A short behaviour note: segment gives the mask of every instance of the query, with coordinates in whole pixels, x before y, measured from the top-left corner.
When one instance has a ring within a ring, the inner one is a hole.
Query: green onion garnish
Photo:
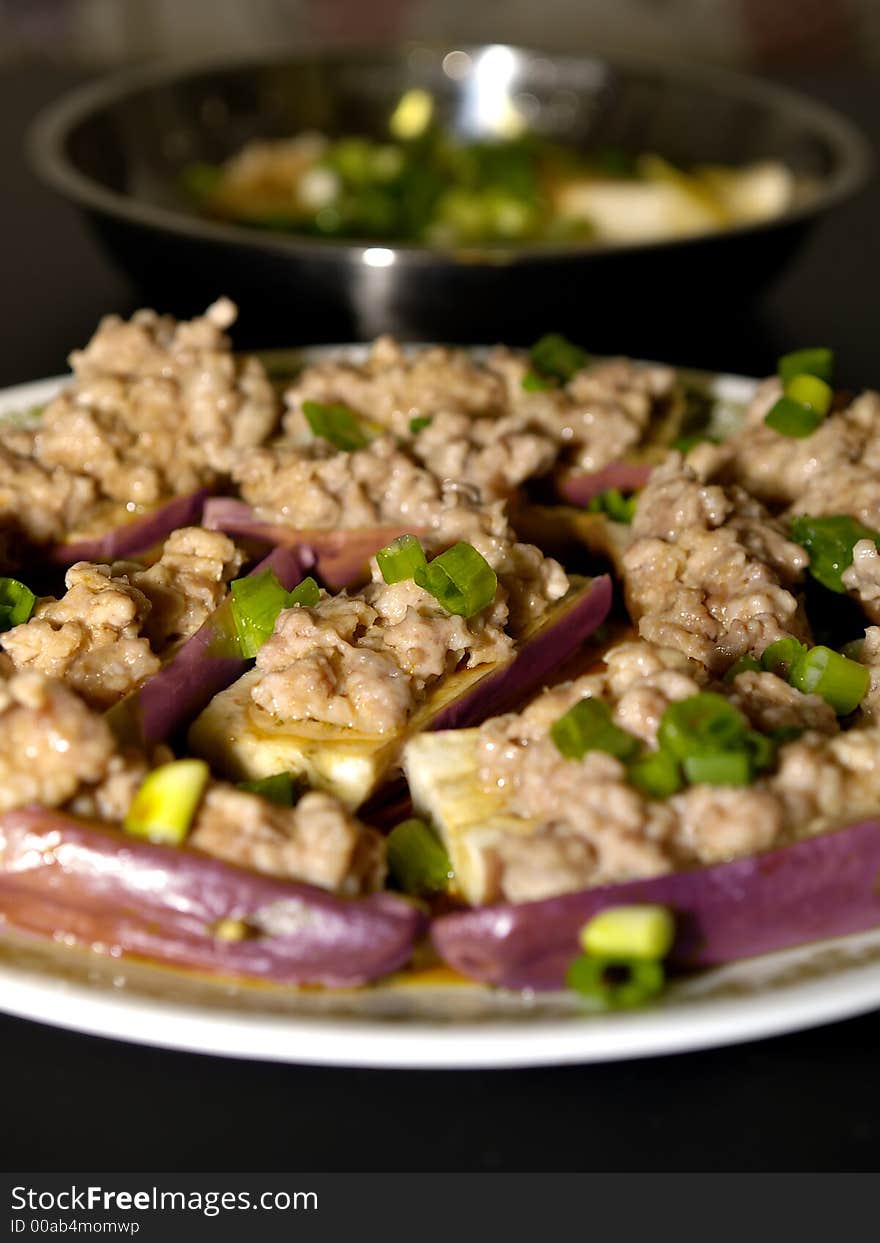
[[[387,585],[413,579],[417,571],[425,569],[427,562],[421,543],[416,537],[410,534],[405,534],[398,537],[388,545],[378,551],[376,555],[379,568]]]
[[[309,608],[316,607],[320,600],[320,589],[315,579],[308,575],[288,595],[285,607],[290,607],[296,605]]]
[[[167,845],[180,845],[186,838],[210,775],[207,763],[199,759],[182,759],[169,762],[150,771],[134,795],[125,816],[123,828],[129,834]]]
[[[387,862],[392,877],[402,891],[415,895],[426,895],[446,891],[451,874],[451,863],[444,847],[431,827],[419,819],[411,818],[400,823],[392,830],[387,839]]]
[[[749,730],[745,739],[745,746],[754,770],[758,772],[768,771],[775,766],[777,755],[777,740],[756,730]]]
[[[765,417],[764,423],[782,436],[799,439],[808,437],[813,433],[822,421],[823,416],[814,409],[784,395],[779,398]]]
[[[609,706],[604,701],[590,698],[586,698],[577,702],[551,726],[550,735],[559,752],[568,759],[579,760],[589,751],[602,751],[613,755],[622,760],[631,759],[639,750],[641,745],[638,739],[613,723]]]
[[[799,375],[810,375],[818,378],[830,385],[833,379],[834,359],[833,351],[826,347],[812,347],[791,352],[778,359],[778,373],[784,385]]]
[[[558,332],[544,335],[531,349],[529,355],[532,368],[540,377],[548,377],[565,383],[587,364],[587,353]]]
[[[300,788],[299,784],[288,771],[276,774],[252,781],[245,781],[238,783],[238,788],[257,795],[277,805],[290,807],[296,803]]]
[[[753,656],[746,654],[738,659],[727,671],[724,677],[725,683],[731,684],[740,673],[751,671],[761,672],[761,664]]]
[[[827,414],[831,407],[834,395],[831,387],[824,380],[812,375],[804,373],[795,376],[785,384],[785,395],[800,404],[808,407],[823,417]]]
[[[416,583],[438,600],[448,612],[465,617],[472,617],[488,606],[494,599],[497,588],[497,575],[479,551],[467,542],[461,541],[414,572],[413,577]]]
[[[532,370],[528,370],[522,378],[521,385],[522,389],[527,392],[533,392],[544,391],[554,388],[556,382],[551,378],[542,376]]]
[[[787,680],[790,667],[807,651],[806,646],[798,640],[792,637],[787,637],[776,641],[763,650],[761,657],[761,668]]]
[[[802,655],[793,665],[789,674],[789,683],[804,693],[816,693],[823,697],[834,709],[838,715],[844,716],[855,710],[868,690],[870,683],[870,673],[868,668],[823,645],[818,645]]]
[[[620,957],[643,960],[662,960],[667,956],[672,946],[675,934],[675,923],[672,915],[666,907],[651,904],[609,907],[593,917],[580,931],[580,943],[586,954],[602,957]]]
[[[636,757],[628,764],[627,775],[628,781],[648,797],[657,799],[669,797],[680,790],[683,783],[678,760],[668,751],[661,749],[656,751],[650,751]]]
[[[638,501],[637,493],[627,497],[617,488],[610,488],[592,497],[587,506],[587,511],[595,513],[604,513],[613,521],[628,525],[632,522]]]
[[[581,955],[574,960],[567,973],[568,986],[589,1002],[592,1008],[605,1010],[635,1007],[658,995],[663,989],[665,978],[663,965],[657,961],[629,957]]]
[[[314,578],[305,578],[291,593],[285,590],[273,570],[269,569],[234,580],[231,585],[231,599],[232,617],[238,642],[239,654],[246,659],[253,658],[273,632],[279,613],[285,609],[295,606],[314,607],[319,601],[320,591]]]
[[[714,753],[694,754],[683,759],[682,763],[686,778],[690,784],[703,784],[737,786],[749,785],[753,776],[751,759],[748,752],[731,750]]]
[[[342,404],[327,404],[310,401],[304,401],[302,409],[305,417],[314,435],[324,439],[342,451],[354,451],[365,447],[370,439],[354,412]]]
[[[810,559],[810,573],[821,585],[834,592],[844,593],[846,589],[842,582],[842,574],[852,563],[855,544],[863,539],[870,539],[880,550],[880,534],[848,515],[836,515],[821,517],[802,515],[793,519],[790,526],[790,538],[807,549]]]
[[[695,755],[714,755],[721,752],[742,750],[748,727],[746,719],[738,709],[719,694],[706,691],[669,705],[662,715],[658,730],[658,744],[682,761]]]
[[[36,604],[36,596],[26,585],[15,579],[8,577],[0,577],[0,631],[6,631],[14,627],[25,623],[30,619]]]
[[[433,419],[429,416],[419,416],[411,419],[409,423],[409,431],[413,436],[417,435],[423,430],[430,425]]]
[[[272,570],[268,569],[234,580],[231,585],[233,617],[242,655],[246,658],[253,658],[273,632],[279,613],[288,606],[289,595]]]

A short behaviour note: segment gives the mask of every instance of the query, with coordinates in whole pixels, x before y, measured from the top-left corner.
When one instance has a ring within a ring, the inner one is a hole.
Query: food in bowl
[[[150,311],[104,319],[88,347],[71,355],[73,376],[41,411],[7,426],[2,442],[3,560],[0,584],[0,915],[11,930],[226,979],[341,988],[410,976],[438,960],[469,980],[513,989],[572,987],[593,1007],[640,1005],[661,991],[665,970],[693,969],[880,924],[880,730],[876,727],[880,661],[880,493],[873,458],[880,429],[880,394],[837,389],[832,352],[818,347],[789,354],[743,409],[717,408],[671,367],[591,356],[554,333],[528,351],[403,347],[385,337],[365,351],[331,350],[293,371],[233,352],[227,332],[236,309],[224,298],[188,324]]]
[[[738,168],[711,164],[683,170],[657,155],[608,150],[584,153],[573,145],[533,133],[502,139],[465,141],[440,126],[428,124],[430,100],[424,91],[411,91],[400,102],[392,118],[392,133],[386,141],[352,134],[337,138],[311,131],[284,139],[253,140],[220,165],[194,164],[185,172],[184,187],[205,215],[258,228],[318,237],[359,239],[444,247],[521,243],[638,242],[704,233],[780,216],[792,205],[797,190],[794,175],[778,160],[764,160]],[[423,129],[401,128],[410,116],[423,123]]]

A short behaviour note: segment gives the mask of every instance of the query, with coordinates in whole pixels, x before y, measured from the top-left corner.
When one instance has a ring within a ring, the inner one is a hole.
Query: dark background
[[[578,1068],[473,1073],[344,1071],[244,1063],[150,1050],[61,1032],[19,1020],[0,1018],[3,1076],[0,1163],[7,1168],[106,1170],[598,1170],[877,1170],[880,1140],[880,1013],[815,1031],[720,1051]],[[72,211],[31,180],[21,154],[22,131],[35,110],[83,75],[79,70],[32,64],[0,71],[0,167],[3,171],[2,228],[0,232],[0,384],[62,371],[67,350],[86,341],[100,313],[135,307],[135,294],[103,257]],[[793,269],[759,305],[727,306],[723,287],[698,317],[683,315],[677,360],[760,373],[786,348],[822,342],[836,347],[840,381],[853,386],[880,381],[880,318],[878,312],[880,191],[875,185],[820,227]],[[774,75],[810,91],[850,115],[877,139],[880,129],[876,70],[839,65]]]

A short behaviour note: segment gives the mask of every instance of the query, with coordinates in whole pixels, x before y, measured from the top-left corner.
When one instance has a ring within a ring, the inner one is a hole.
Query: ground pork
[[[742,430],[718,445],[703,443],[695,447],[688,456],[688,465],[705,480],[739,484],[762,502],[776,509],[788,506],[790,514],[827,515],[849,513],[873,527],[880,527],[880,494],[875,484],[880,463],[880,394],[868,390],[848,404],[833,411],[810,436],[800,439],[785,436],[764,425],[763,418],[782,391],[776,379],[762,385],[750,406]]]
[[[113,576],[125,574],[131,584],[146,596],[150,604],[142,629],[155,651],[161,651],[171,642],[189,637],[202,625],[225,597],[228,583],[238,574],[245,557],[225,534],[198,527],[185,527],[174,531],[164,543],[159,560],[146,569],[136,563],[116,563],[112,568]]]
[[[231,863],[282,878],[310,883],[332,891],[353,895],[381,888],[385,876],[384,841],[375,831],[359,823],[334,797],[322,792],[307,792],[294,808],[280,806],[255,795],[221,783],[210,785],[198,810],[188,842],[192,847]]]
[[[475,418],[463,413],[443,411],[434,415],[426,427],[417,433],[412,445],[413,455],[441,480],[462,481],[476,487],[483,502],[506,497],[529,478],[546,473],[555,462],[559,447],[555,438],[533,427],[525,420],[516,416],[497,418]]]
[[[588,364],[563,387],[534,391],[524,390],[522,382],[530,367],[527,355],[506,349],[497,349],[490,355],[489,366],[504,379],[508,409],[534,429],[552,437],[562,452],[567,465],[583,471],[597,470],[630,452],[640,444],[652,423],[666,413],[681,397],[675,373],[671,368],[638,364],[626,359],[614,359]]]
[[[60,541],[68,530],[76,526],[94,505],[97,493],[93,480],[60,467],[44,467],[32,457],[34,432],[17,432],[13,446],[12,437],[8,436],[0,447],[0,561],[4,568],[14,568],[22,563],[26,555],[28,544],[40,545]]]
[[[457,668],[480,665],[511,656],[512,641],[502,628],[506,610],[501,599],[471,620],[448,614],[428,593],[410,581],[388,586],[378,576],[359,597],[324,597],[314,609],[298,607],[281,612],[273,634],[257,654],[257,667],[263,675],[251,691],[255,704],[277,720],[316,720],[370,734],[399,730],[406,722],[420,694],[436,680]]]
[[[657,469],[642,492],[632,527],[632,541],[623,556],[622,567],[627,603],[643,637],[659,645],[677,648],[715,672],[721,672],[743,653],[759,653],[777,638],[792,634],[807,638],[806,621],[791,590],[809,562],[805,549],[788,541],[778,525],[760,505],[739,488],[703,484],[689,468],[682,466],[680,455],[672,453],[666,463]]]
[[[284,441],[244,456],[235,474],[243,498],[253,506],[258,517],[302,529],[354,528],[381,525],[406,527],[419,534],[429,553],[437,553],[461,540],[472,543],[495,570],[510,600],[510,631],[515,634],[568,591],[569,581],[558,562],[543,555],[536,546],[518,543],[500,501],[483,505],[472,486],[439,482],[434,474],[413,462],[387,437],[380,437],[365,448],[348,453],[328,451],[324,446],[302,448]]]
[[[287,411],[284,422],[286,433],[297,440],[308,430],[302,414],[302,403],[307,400],[328,404],[340,403],[403,438],[411,436],[410,421],[417,417],[429,417],[440,411],[457,412],[469,415],[502,414],[505,400],[504,386],[499,376],[475,360],[465,351],[438,347],[422,348],[408,352],[390,336],[383,336],[375,340],[363,364],[336,360],[315,363],[307,367],[286,394]]]
[[[106,722],[87,707],[79,697],[61,683],[46,678],[39,673],[29,671],[16,674],[0,684],[0,812],[33,802],[52,807],[67,803],[83,785],[95,784],[105,778],[115,753],[115,743]]]
[[[0,636],[0,644],[18,669],[35,671],[64,681],[94,707],[107,708],[158,670],[160,663],[141,631],[151,606],[146,596],[129,582],[127,576],[113,577],[109,566],[78,562],[65,575],[66,594],[58,600],[48,598],[39,602],[31,619]]]
[[[486,790],[504,793],[504,814],[519,818],[520,829],[491,827],[476,831],[469,845],[473,874],[484,888],[480,900],[524,901],[590,886],[655,875],[677,869],[719,862],[783,845],[815,827],[816,822],[869,809],[880,797],[880,729],[840,733],[833,713],[821,699],[799,693],[770,673],[743,673],[731,685],[712,684],[747,715],[754,727],[769,730],[794,724],[806,731],[801,739],[780,748],[779,771],[761,778],[747,788],[694,785],[665,800],[649,800],[627,781],[623,763],[604,752],[588,752],[580,762],[564,758],[549,736],[552,723],[583,697],[602,698],[611,708],[614,722],[655,747],[657,725],[667,705],[698,693],[706,684],[705,670],[676,652],[642,642],[624,642],[607,652],[604,669],[545,692],[519,713],[493,718],[480,727],[476,745],[478,780]],[[819,772],[829,772],[827,788],[808,771],[814,759]]]
[[[101,496],[136,505],[150,505],[169,495],[187,492],[228,472],[243,450],[265,441],[278,419],[273,389],[261,365],[254,359],[242,359],[233,354],[225,330],[233,321],[237,311],[229,299],[220,299],[202,317],[182,323],[148,310],[138,311],[128,323],[113,315],[105,318],[87,347],[70,355],[75,378],[44,410],[34,440],[34,457],[44,468],[65,470],[94,479]]]

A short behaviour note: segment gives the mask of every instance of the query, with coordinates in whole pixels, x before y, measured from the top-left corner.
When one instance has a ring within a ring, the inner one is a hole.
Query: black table
[[[0,1160],[7,1169],[106,1171],[554,1170],[558,1171],[876,1169],[880,1126],[880,1013],[810,1032],[725,1050],[609,1065],[524,1071],[427,1073],[329,1070],[246,1063],[160,1051],[80,1036],[13,1019],[0,1018],[4,1072]],[[4,191],[0,296],[0,385],[62,371],[67,350],[86,341],[101,312],[132,310],[136,298],[122,277],[111,268],[72,211],[35,184],[25,170],[20,150],[22,130],[34,111],[73,81],[73,74],[44,69],[9,72],[0,78],[0,152]],[[781,349],[827,341],[836,347],[840,374],[850,385],[880,383],[878,316],[880,188],[876,185],[822,226],[793,269],[759,307],[728,308],[722,336],[682,339],[676,361],[759,373],[771,369]],[[880,135],[880,89],[867,73],[797,81]]]

